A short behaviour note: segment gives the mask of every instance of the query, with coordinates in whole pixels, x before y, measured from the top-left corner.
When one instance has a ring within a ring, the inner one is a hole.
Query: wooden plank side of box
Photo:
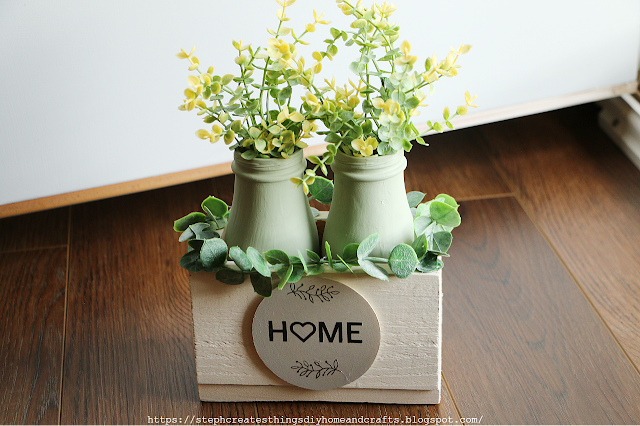
[[[310,390],[292,386],[263,386],[241,385],[221,385],[199,384],[198,388],[201,401],[230,402],[249,402],[308,401],[344,402],[365,403],[408,404],[440,404],[441,394],[439,390],[414,390],[392,389],[369,389],[343,388],[319,391]]]
[[[439,399],[441,362],[441,271],[427,274],[414,274],[405,280],[391,276],[388,282],[378,280],[363,274],[323,274],[322,277],[340,282],[353,288],[369,302],[378,317],[381,329],[381,342],[377,357],[369,370],[357,380],[336,391],[351,389],[362,389],[400,391],[436,391]],[[264,395],[272,395],[277,387],[281,388],[282,399],[268,400],[290,400],[290,385],[277,377],[262,363],[253,346],[251,328],[252,319],[261,298],[254,293],[250,283],[232,286],[218,282],[213,274],[200,273],[190,275],[193,310],[197,376],[203,391],[211,386],[220,385],[220,399],[224,395],[223,388],[229,393],[240,396],[248,390],[228,391],[238,385],[250,387],[265,386],[270,390]],[[335,400],[321,399],[316,390],[311,400]]]

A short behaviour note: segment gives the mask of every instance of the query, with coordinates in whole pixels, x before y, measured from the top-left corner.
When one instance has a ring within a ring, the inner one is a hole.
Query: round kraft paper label
[[[275,290],[272,296],[261,301],[254,316],[252,327],[253,341],[258,354],[266,366],[279,377],[292,385],[313,390],[325,390],[343,386],[356,380],[368,370],[376,357],[380,342],[380,329],[377,316],[367,301],[359,294],[348,286],[328,279],[316,277],[306,277],[295,283],[286,284],[282,290]]]

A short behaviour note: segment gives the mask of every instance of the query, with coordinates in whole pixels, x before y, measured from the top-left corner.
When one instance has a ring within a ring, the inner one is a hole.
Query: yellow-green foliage
[[[396,47],[400,34],[400,26],[388,20],[397,8],[388,3],[374,3],[368,8],[348,0],[337,0],[338,8],[353,19],[348,29],[332,28],[323,46],[312,53],[309,63],[298,53],[297,46],[307,44],[303,37],[328,22],[314,10],[313,19],[298,35],[284,23],[290,21],[285,12],[296,0],[276,0],[281,7],[277,12],[278,25],[276,29],[268,29],[270,37],[265,48],[233,40],[237,55],[235,62],[239,68],[239,75],[215,75],[213,66],[202,72],[193,48],[188,54],[182,49],[176,56],[189,61],[189,70],[198,73],[188,77],[189,88],[184,91],[185,99],[179,110],[196,110],[211,127],[197,131],[196,136],[214,143],[221,139],[232,149],[239,150],[244,158],[288,158],[296,151],[308,145],[302,140],[321,133],[329,144],[323,156],[310,158],[314,165],[301,179],[296,178],[294,183],[308,190],[319,168],[326,175],[326,166],[331,164],[338,150],[352,156],[388,155],[402,149],[410,151],[413,139],[424,144],[411,119],[419,114],[426,98],[423,88],[433,91],[433,84],[442,77],[455,77],[459,71],[458,57],[470,51],[471,46],[463,45],[450,51],[444,60],[438,61],[435,55],[426,59],[423,66],[418,66],[418,57],[411,54],[411,44],[404,40]],[[358,47],[349,68],[357,77],[343,85],[324,79],[325,86],[319,87],[315,81],[325,59],[332,60],[339,50],[338,43]],[[427,122],[430,130],[440,132],[446,127],[454,128],[450,120],[457,115],[465,115],[474,100],[467,90],[464,105],[458,106],[452,115],[449,108],[442,110],[443,121]],[[306,92],[298,109],[291,106],[294,86],[302,86]]]

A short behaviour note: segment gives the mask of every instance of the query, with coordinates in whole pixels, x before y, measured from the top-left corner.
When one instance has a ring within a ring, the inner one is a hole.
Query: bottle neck
[[[404,151],[400,150],[394,154],[382,156],[360,157],[354,157],[338,152],[331,167],[335,174],[357,181],[378,181],[387,179],[403,173],[407,166],[407,162],[404,155]]]
[[[293,177],[300,177],[306,166],[306,161],[304,158],[302,150],[298,150],[290,159],[278,158],[269,158],[267,159],[257,158],[249,160],[244,159],[237,150],[234,154],[234,160],[232,163],[232,170],[236,176],[249,180],[259,182],[279,182],[288,180]]]

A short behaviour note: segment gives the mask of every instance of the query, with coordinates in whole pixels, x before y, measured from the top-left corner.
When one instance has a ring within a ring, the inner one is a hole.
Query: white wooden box
[[[250,283],[232,286],[217,281],[214,274],[202,272],[190,275],[198,388],[201,401],[324,401],[423,404],[436,404],[440,402],[441,378],[442,271],[425,274],[416,273],[404,280],[393,276],[386,282],[361,274],[325,273],[321,277],[343,283],[356,291],[368,301],[377,315],[380,326],[381,340],[377,357],[367,372],[355,381],[341,388],[318,391],[299,388],[286,383],[270,371],[259,358],[252,341],[252,322],[255,311],[262,298],[255,294]]]

